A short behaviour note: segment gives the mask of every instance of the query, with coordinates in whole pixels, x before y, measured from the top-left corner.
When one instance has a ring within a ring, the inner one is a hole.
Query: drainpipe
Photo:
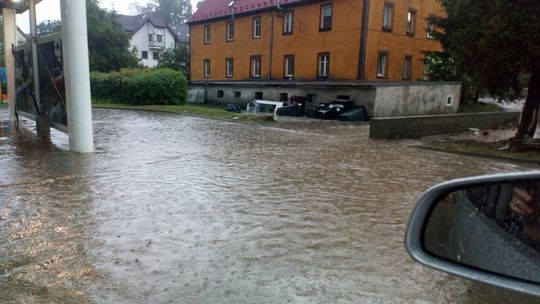
[[[272,12],[270,13],[271,17],[271,21],[270,38],[270,44],[269,63],[269,69],[268,80],[272,80],[272,70],[273,52],[273,45],[274,27],[274,13]]]
[[[361,31],[360,38],[360,49],[359,54],[358,69],[357,78],[361,80],[365,80],[366,78],[367,50],[368,35],[369,23],[369,18],[370,0],[364,0],[363,2]]]

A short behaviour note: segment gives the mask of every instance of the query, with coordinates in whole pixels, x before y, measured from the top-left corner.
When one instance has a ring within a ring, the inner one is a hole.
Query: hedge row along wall
[[[92,93],[92,98],[98,100],[104,100],[129,104],[141,105],[156,104],[181,104],[185,102],[187,89],[187,81],[182,72],[166,69],[125,69],[118,72],[103,73],[97,72],[92,72],[90,76]]]

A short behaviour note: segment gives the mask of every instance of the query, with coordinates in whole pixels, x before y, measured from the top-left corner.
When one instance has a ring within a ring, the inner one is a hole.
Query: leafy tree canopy
[[[524,136],[533,137],[536,129],[536,123],[540,106],[540,0],[439,0],[448,16],[440,18],[434,17],[430,20],[443,30],[434,35],[442,42],[458,66],[462,68],[466,75],[470,75],[478,81],[480,86],[486,89],[493,95],[503,96],[509,92],[513,94],[521,92],[520,77],[523,73],[531,73],[531,79],[528,86],[528,95],[517,135],[518,139]]]
[[[175,25],[179,25],[184,23],[191,17],[192,13],[192,8],[190,0],[149,0],[148,4],[142,5],[134,3],[131,5],[138,13],[142,13],[152,11],[156,12],[159,15],[168,23]]]
[[[121,25],[117,23],[114,12],[109,12],[99,7],[97,0],[86,0],[87,10],[87,18],[88,38],[90,69],[93,71],[107,72],[120,70],[121,68],[134,67],[138,67],[138,60],[132,51],[129,50],[129,35],[123,31]]]
[[[169,68],[177,71],[181,71],[188,79],[190,69],[189,64],[189,49],[185,46],[180,46],[176,49],[172,48],[165,49],[160,55],[158,63],[158,67],[163,68]]]

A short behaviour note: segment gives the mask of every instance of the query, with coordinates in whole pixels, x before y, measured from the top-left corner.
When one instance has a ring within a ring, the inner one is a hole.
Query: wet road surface
[[[407,146],[407,141],[369,141],[367,126],[329,122],[288,122],[267,126],[258,126],[170,114],[116,110],[94,110],[96,154],[82,155],[67,152],[67,136],[53,131],[53,145],[37,140],[26,131],[0,130],[0,301],[10,303],[373,303],[536,303],[532,298],[470,282],[413,263],[405,252],[403,238],[407,219],[418,197],[428,186],[452,178],[489,173],[534,169],[509,163],[420,150]],[[5,109],[0,109],[0,118],[5,119]]]

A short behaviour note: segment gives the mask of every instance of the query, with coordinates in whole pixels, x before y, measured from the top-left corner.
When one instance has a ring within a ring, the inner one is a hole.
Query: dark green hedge
[[[186,98],[187,85],[187,81],[182,73],[171,69],[163,68],[161,69],[125,69],[118,72],[103,73],[97,72],[92,72],[90,76],[91,81],[92,97],[95,100],[104,100],[129,104],[136,104],[140,105],[153,104],[183,104]]]

